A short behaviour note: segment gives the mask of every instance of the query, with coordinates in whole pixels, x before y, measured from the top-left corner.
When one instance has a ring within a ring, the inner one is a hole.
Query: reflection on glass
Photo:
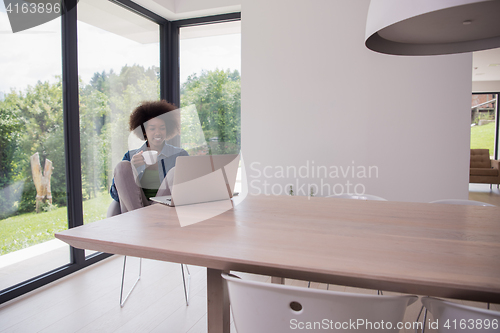
[[[0,2],[0,29],[2,33],[0,40],[0,70],[2,74],[0,82],[0,269],[1,275],[0,290],[34,277],[61,266],[69,262],[68,245],[54,238],[54,233],[67,229],[65,158],[62,107],[61,58],[61,43],[60,18],[19,33],[11,33],[8,19],[3,2]]]
[[[78,39],[80,90],[80,123],[84,224],[104,219],[112,200],[109,191],[113,177],[114,168],[128,150],[128,124],[130,112],[143,100],[159,100],[159,28],[157,24],[107,1],[81,0],[78,4]]]
[[[498,100],[498,94],[472,94],[471,115],[471,149],[489,149],[490,157],[494,160],[495,129],[496,111]]]
[[[241,40],[240,21],[227,23],[209,24],[200,26],[180,28],[180,66],[181,88],[181,107],[183,107],[181,127],[181,141],[191,155],[220,154],[238,154],[241,146],[240,111],[241,107],[240,96]],[[200,138],[197,130],[201,126],[204,138]],[[207,142],[202,146],[198,142]]]

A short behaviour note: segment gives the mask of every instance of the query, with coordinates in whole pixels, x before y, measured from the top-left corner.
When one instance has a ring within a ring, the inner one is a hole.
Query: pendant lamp
[[[469,52],[500,47],[500,0],[371,0],[367,18],[365,44],[371,50],[382,53],[396,55],[433,55]]]

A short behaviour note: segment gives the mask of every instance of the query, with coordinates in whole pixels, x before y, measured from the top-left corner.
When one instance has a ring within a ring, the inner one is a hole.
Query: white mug
[[[146,164],[149,165],[155,164],[157,162],[158,152],[153,150],[149,151],[147,151],[143,152],[142,157],[143,155]]]

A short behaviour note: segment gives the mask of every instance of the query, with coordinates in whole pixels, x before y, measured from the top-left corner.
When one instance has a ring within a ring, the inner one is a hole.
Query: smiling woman
[[[120,203],[120,212],[122,213],[150,205],[149,197],[170,195],[170,186],[167,175],[175,166],[177,156],[187,156],[188,154],[185,150],[165,143],[180,133],[180,110],[168,102],[162,101],[143,102],[130,114],[129,129],[141,140],[147,141],[141,147],[129,150],[115,168],[113,183],[110,192],[113,199]]]

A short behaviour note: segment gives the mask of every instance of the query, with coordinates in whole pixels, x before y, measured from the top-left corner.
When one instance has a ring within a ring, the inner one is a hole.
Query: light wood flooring
[[[114,256],[99,263],[24,296],[0,305],[0,332],[65,332],[149,332],[198,333],[207,331],[206,314],[206,268],[189,265],[191,273],[190,300],[189,306],[185,305],[180,264],[143,259],[142,278],[122,309],[119,304],[119,294],[123,256]],[[128,290],[133,283],[138,271],[139,258],[128,258],[125,289]],[[420,301],[407,308],[405,322],[414,322],[420,308]],[[373,294],[377,291],[331,285],[330,290]],[[243,278],[270,282],[270,277],[239,273],[235,273]],[[308,282],[286,279],[286,284],[306,287]],[[481,303],[457,301],[461,303],[485,308],[487,304]],[[327,289],[325,284],[312,283],[311,288]],[[492,305],[492,309],[500,311],[500,305]],[[230,332],[236,332],[232,322]],[[414,330],[402,330],[407,333]]]
[[[189,265],[191,273],[190,300],[189,306],[185,305],[180,264],[148,260],[143,260],[142,277],[123,309],[119,304],[119,295],[123,260],[123,256],[115,256],[14,300],[0,305],[0,332],[54,332],[147,332],[198,333],[207,331],[206,314],[206,268]],[[491,203],[500,206],[500,191],[495,187],[490,191],[489,186],[472,184],[470,188],[469,199]],[[129,289],[137,275],[139,258],[128,258],[125,291]],[[406,309],[405,322],[414,322],[422,304],[419,301]],[[376,291],[340,286],[330,286],[330,290],[360,293],[376,294]],[[270,282],[270,277],[239,273],[235,273],[243,278]],[[286,279],[286,284],[306,287],[308,282]],[[487,304],[471,302],[455,301],[464,304],[485,308]],[[312,282],[311,288],[326,289],[327,285]],[[493,310],[500,311],[500,304],[491,304]],[[237,331],[231,322],[231,332]],[[414,332],[414,330],[402,330],[406,333]]]
[[[495,185],[492,186],[492,189],[490,189],[490,185],[486,184],[469,184],[469,200],[473,200],[478,201],[489,203],[500,207],[500,189]]]

